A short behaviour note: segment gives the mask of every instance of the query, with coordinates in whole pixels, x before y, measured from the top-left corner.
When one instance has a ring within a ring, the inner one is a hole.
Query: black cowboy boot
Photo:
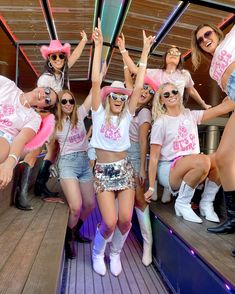
[[[21,166],[20,182],[19,189],[16,195],[15,201],[15,205],[18,209],[25,210],[31,210],[33,209],[29,202],[28,195],[29,182],[30,178],[31,168],[28,163],[24,162],[23,162]]]
[[[49,179],[50,174],[49,169],[50,165],[51,167],[52,162],[48,160],[43,160],[39,171],[37,177],[34,188],[34,194],[37,196],[52,197],[56,197],[58,196],[58,192],[53,192],[48,189],[46,185],[46,184]]]
[[[65,240],[65,253],[67,258],[72,259],[76,257],[77,255],[75,244],[75,233],[76,227],[73,228],[67,227],[66,235]]]
[[[235,191],[227,191],[229,192],[224,192],[226,208],[227,212],[227,218],[224,223],[216,227],[206,229],[211,233],[222,234],[228,233],[226,234],[234,233],[235,231]]]
[[[80,233],[80,228],[82,227],[83,223],[84,222],[80,219],[79,219],[77,224],[75,228],[76,228],[75,233],[75,240],[79,242],[80,243],[91,243],[91,239],[88,238],[84,236]]]
[[[232,252],[232,256],[235,257],[235,250],[233,251]]]

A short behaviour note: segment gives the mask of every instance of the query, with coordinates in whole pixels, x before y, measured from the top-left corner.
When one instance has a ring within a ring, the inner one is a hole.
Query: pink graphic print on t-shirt
[[[13,114],[15,110],[13,106],[14,105],[8,104],[1,105],[0,103],[0,125],[7,126],[8,126],[8,127],[13,125],[12,121],[8,120],[10,119],[5,117],[12,115]],[[2,111],[1,109],[2,107]]]
[[[179,125],[177,138],[173,142],[173,150],[174,152],[191,150],[195,150],[196,147],[195,136],[193,133],[189,133],[183,122]]]
[[[80,133],[79,131],[79,127],[78,129],[76,125],[71,131],[70,136],[69,134],[68,141],[71,143],[79,143],[83,141],[85,136],[86,135],[84,130],[83,129]]]
[[[119,127],[114,126],[112,123],[108,124],[108,123],[104,124],[103,124],[100,130],[100,132],[104,134],[105,137],[115,141],[119,139],[120,138],[121,138],[120,130]]]
[[[214,64],[213,67],[212,78],[218,81],[221,79],[223,73],[230,63],[230,60],[232,57],[231,53],[227,52],[227,50],[222,50],[218,56],[218,60],[220,60]]]

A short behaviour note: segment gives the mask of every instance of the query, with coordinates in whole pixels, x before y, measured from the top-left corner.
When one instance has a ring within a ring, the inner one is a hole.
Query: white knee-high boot
[[[162,203],[167,203],[171,201],[171,193],[168,188],[164,187],[164,188],[161,200]]]
[[[143,250],[142,263],[146,266],[150,265],[152,262],[152,245],[153,241],[151,225],[150,218],[149,210],[149,206],[147,206],[144,211],[142,211],[138,208],[137,207],[135,208],[141,232],[143,239]]]
[[[107,243],[108,242],[111,240],[112,236],[112,235],[106,240],[101,234],[99,228],[97,228],[95,237],[94,242],[92,254],[92,258],[93,266],[94,271],[103,276],[106,274],[106,266],[104,260],[104,254]]]
[[[122,234],[118,227],[116,227],[116,228],[113,235],[111,244],[110,249],[110,268],[111,272],[114,276],[118,276],[121,272],[122,271],[122,267],[120,259],[120,254],[126,239],[128,235],[129,231],[127,232],[123,235]]]
[[[220,221],[217,214],[215,213],[213,203],[216,195],[220,187],[216,183],[209,180],[209,178],[207,178],[205,183],[205,187],[201,197],[201,202],[200,200],[199,206],[200,214],[205,217],[208,221],[216,222],[220,222]]]
[[[198,217],[196,213],[192,210],[191,205],[190,203],[195,191],[196,190],[192,188],[183,181],[182,182],[179,191],[179,193],[175,203],[175,211],[177,216],[182,216],[185,220],[197,223],[202,223],[202,221],[200,217]]]

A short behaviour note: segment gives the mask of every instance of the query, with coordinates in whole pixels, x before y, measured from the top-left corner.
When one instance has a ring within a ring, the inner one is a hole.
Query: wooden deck
[[[150,294],[165,294],[170,292],[163,283],[159,274],[153,266],[146,267],[142,264],[141,259],[142,250],[138,241],[132,231],[131,231],[124,246],[124,249],[121,255],[123,270],[119,277],[115,277],[110,273],[108,265],[106,276],[102,277],[95,273],[92,269],[91,256],[92,248],[92,244],[84,244],[78,243],[78,256],[76,260],[66,260],[64,267],[61,294],[112,294],[110,293],[117,294],[121,293],[126,294],[139,294],[143,293]],[[96,226],[100,219],[101,218],[97,207],[84,224],[83,228],[83,233],[93,239],[95,234]],[[108,263],[109,246],[106,250],[106,260]]]
[[[235,287],[235,258],[231,256],[231,251],[235,249],[235,234],[221,235],[208,233],[206,229],[208,227],[212,227],[218,225],[203,219],[203,224],[198,224],[186,221],[182,217],[178,217],[175,215],[173,203],[167,204],[163,204],[159,201],[151,203],[151,211],[165,224],[182,240],[191,248],[193,248],[194,252],[221,277]]]

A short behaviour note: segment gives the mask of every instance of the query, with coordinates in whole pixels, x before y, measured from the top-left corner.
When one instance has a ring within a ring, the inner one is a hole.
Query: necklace
[[[24,93],[22,93],[22,97],[24,98],[23,106],[26,107],[24,106],[28,105],[30,109],[31,106]]]

